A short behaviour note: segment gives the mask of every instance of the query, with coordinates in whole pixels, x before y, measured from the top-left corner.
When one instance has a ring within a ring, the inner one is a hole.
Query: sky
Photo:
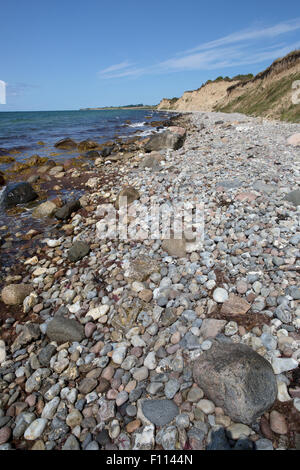
[[[232,76],[242,73],[257,73],[269,66],[274,60],[300,47],[300,0],[253,0],[246,2],[241,1],[161,0],[64,0],[11,0],[0,3],[0,111],[70,110],[88,107],[125,105],[130,104],[156,104],[163,98],[179,97],[187,90],[198,89],[205,81],[221,76]],[[6,105],[3,98],[6,94]]]

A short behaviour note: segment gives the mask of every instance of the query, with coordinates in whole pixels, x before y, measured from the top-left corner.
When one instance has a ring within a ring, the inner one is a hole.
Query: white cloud
[[[272,61],[281,56],[285,55],[289,52],[300,47],[300,41],[293,43],[282,42],[280,43],[276,42],[278,37],[295,31],[300,29],[300,18],[286,21],[269,27],[254,27],[239,31],[215,40],[201,44],[193,48],[177,54],[173,57],[159,63],[143,67],[139,67],[126,61],[109,67],[100,72],[100,77],[104,79],[128,77],[137,77],[142,75],[157,74],[185,71],[222,69],[237,66],[258,64],[268,60]]]
[[[0,80],[0,104],[5,105],[6,103],[6,83],[4,81]]]

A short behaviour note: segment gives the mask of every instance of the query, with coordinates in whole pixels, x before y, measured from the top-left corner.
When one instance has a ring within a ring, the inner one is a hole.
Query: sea
[[[64,157],[64,151],[59,151],[53,145],[61,139],[68,137],[78,142],[88,139],[95,141],[100,144],[118,137],[127,138],[134,136],[148,136],[156,130],[148,124],[152,121],[159,121],[168,117],[168,113],[149,109],[114,109],[112,110],[94,110],[60,111],[16,112],[0,112],[0,149],[17,151],[12,154],[16,160],[20,161],[33,155],[48,156],[54,152],[58,155],[50,157],[57,160]],[[0,169],[8,168],[6,163],[2,165],[0,156]],[[68,152],[68,158],[70,158],[70,152]],[[44,145],[38,143],[43,141]]]

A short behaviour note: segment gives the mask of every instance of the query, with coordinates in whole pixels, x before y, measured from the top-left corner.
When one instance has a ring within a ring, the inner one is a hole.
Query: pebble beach
[[[1,251],[0,404],[0,450],[275,450],[300,449],[300,172],[300,125],[235,114],[192,112],[172,116],[165,147],[161,141],[151,147],[151,136],[131,143],[119,153],[99,152],[92,165],[55,164],[46,170],[51,177],[42,188],[44,201],[26,210],[35,212],[36,227],[17,228],[22,250],[15,249],[4,219],[0,224]],[[103,217],[99,207],[104,204],[115,205],[122,194],[131,198],[129,221],[135,223],[134,207],[141,203],[149,212],[153,196],[159,205],[201,201],[203,205],[204,235],[201,250],[188,240],[98,238],[97,228]],[[39,188],[32,168],[26,177],[38,194]],[[69,187],[71,197],[65,200],[61,192]]]

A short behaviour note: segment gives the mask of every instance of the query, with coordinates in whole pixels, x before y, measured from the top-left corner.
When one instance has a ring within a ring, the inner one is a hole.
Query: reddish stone
[[[221,313],[227,315],[231,315],[231,316],[244,314],[248,312],[248,311],[251,307],[251,305],[244,299],[243,298],[233,294],[230,294],[228,300],[224,302],[221,309]]]
[[[260,428],[262,433],[264,437],[270,440],[274,439],[274,435],[271,429],[268,421],[265,416],[262,416],[261,420],[260,421]]]
[[[0,429],[0,445],[4,444],[10,439],[11,433],[11,428],[9,426],[5,426]]]

